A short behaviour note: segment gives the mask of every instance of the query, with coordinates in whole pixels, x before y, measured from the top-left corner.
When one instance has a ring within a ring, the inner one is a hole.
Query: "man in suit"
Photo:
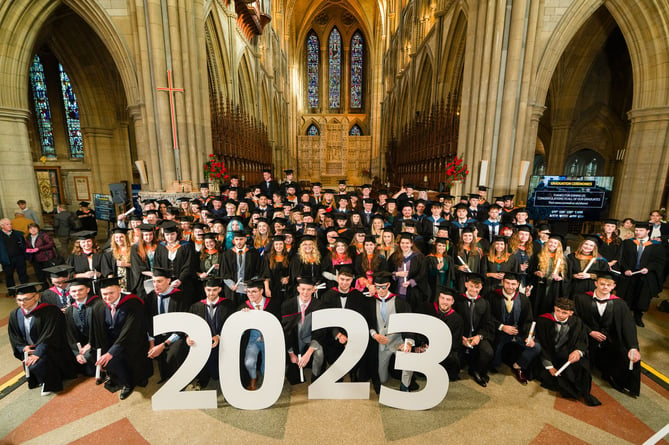
[[[75,278],[69,281],[69,292],[73,302],[64,311],[66,324],[68,345],[78,364],[79,372],[87,376],[91,376],[95,375],[95,369],[96,355],[90,344],[90,333],[92,314],[97,305],[103,304],[101,299],[97,295],[91,294],[91,280],[84,278]],[[101,379],[95,383],[101,384],[104,381]]]
[[[392,279],[392,273],[383,271],[375,273],[373,277],[375,294],[371,299],[367,300],[371,306],[368,310],[370,317],[370,328],[371,344],[368,355],[368,364],[372,377],[373,386],[376,393],[380,393],[380,385],[385,383],[391,374],[389,368],[392,356],[398,352],[411,352],[416,340],[411,336],[404,333],[388,333],[388,323],[391,316],[396,313],[411,313],[411,308],[408,303],[389,291]],[[413,372],[402,369],[400,390],[408,393],[411,387]]]
[[[494,329],[491,311],[489,302],[480,295],[483,284],[483,279],[478,273],[468,273],[465,279],[466,292],[456,300],[454,308],[463,318],[465,326],[463,336],[460,340],[463,346],[462,362],[469,364],[469,373],[479,386],[486,387],[489,380],[487,372],[494,355],[492,343],[494,336]]]
[[[154,288],[146,297],[145,301],[146,307],[146,321],[149,338],[148,358],[157,359],[160,375],[160,383],[170,378],[176,371],[186,358],[187,352],[185,341],[182,335],[176,332],[159,334],[154,333],[154,316],[162,314],[178,312],[187,312],[190,306],[190,296],[185,295],[180,289],[172,284],[172,273],[169,269],[154,267],[152,280]]]
[[[63,389],[62,380],[72,378],[76,375],[74,357],[68,349],[66,337],[65,318],[62,312],[55,306],[40,302],[36,286],[40,283],[27,283],[15,287],[11,289],[16,296],[16,302],[19,307],[10,313],[8,325],[9,338],[13,354],[17,359],[22,361],[24,366],[27,370],[27,377],[29,388],[41,387],[41,395],[45,396]]]
[[[557,298],[554,308],[554,312],[541,315],[537,320],[536,331],[536,340],[542,347],[541,357],[542,367],[540,378],[543,387],[558,391],[565,397],[578,399],[583,398],[588,407],[601,405],[600,401],[590,394],[592,379],[587,354],[588,342],[586,330],[580,318],[574,315],[574,302],[566,298]],[[557,372],[568,362],[570,363],[558,377]]]
[[[651,300],[661,292],[664,280],[665,252],[660,241],[650,239],[651,223],[637,222],[634,229],[635,238],[623,241],[620,267],[623,274],[620,279],[619,286],[621,296],[627,303],[634,314],[635,321],[638,327],[645,327],[642,319],[643,313],[647,311]]]
[[[246,245],[247,240],[246,235],[243,231],[235,231],[233,234],[233,248],[224,252],[221,257],[221,276],[226,284],[224,291],[226,297],[234,302],[236,307],[246,299],[246,293],[240,290],[240,285],[253,277],[260,275],[260,256],[258,250],[254,248],[248,248]]]
[[[100,348],[102,353],[100,359],[96,361],[96,366],[100,366],[106,370],[109,379],[105,384],[105,388],[112,393],[121,390],[120,399],[124,400],[132,394],[136,385],[146,386],[148,379],[153,373],[153,365],[147,354],[149,346],[143,300],[133,294],[122,294],[118,277],[104,278],[98,282],[104,305],[98,305],[94,310],[92,316],[91,347],[95,349]]]
[[[324,293],[321,298],[327,308],[339,308],[352,310],[358,313],[368,320],[367,306],[364,295],[352,286],[354,281],[355,275],[353,268],[349,265],[342,265],[337,267],[337,285]],[[328,363],[333,364],[343,352],[348,340],[348,336],[345,330],[335,326],[325,338],[326,343],[325,350]],[[351,370],[350,375],[352,381],[358,381],[360,364],[356,364]]]
[[[263,169],[263,179],[258,185],[261,190],[261,194],[271,197],[274,193],[278,193],[280,189],[278,184],[272,177],[272,173],[271,169],[265,168],[267,169]]]
[[[318,378],[324,369],[325,354],[323,348],[326,329],[312,330],[312,313],[324,307],[324,303],[320,300],[314,299],[315,283],[311,277],[301,277],[297,289],[298,295],[283,302],[281,309],[282,318],[281,322],[284,332],[289,361],[286,374],[289,381],[292,385],[300,383],[300,368],[306,368],[311,362],[312,374],[312,382]]]
[[[20,283],[27,283],[29,280],[26,269],[26,242],[24,237],[24,233],[13,229],[11,221],[6,218],[0,219],[0,263],[4,269],[7,288],[15,287],[14,272],[17,272]]]
[[[517,274],[510,272],[505,272],[502,282],[502,287],[494,290],[488,295],[493,323],[496,330],[494,345],[495,354],[491,367],[496,368],[502,363],[503,355],[508,352],[510,358],[511,368],[514,375],[521,384],[526,385],[528,380],[527,375],[535,358],[540,354],[541,348],[529,335],[533,312],[528,298],[518,291],[519,285],[519,278]]]

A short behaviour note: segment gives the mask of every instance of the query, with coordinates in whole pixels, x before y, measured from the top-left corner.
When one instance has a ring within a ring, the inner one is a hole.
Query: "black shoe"
[[[402,383],[400,385],[400,391],[403,392],[410,392],[410,389]]]
[[[374,390],[377,395],[381,393],[380,392],[381,385],[379,380],[372,379],[372,382]]]
[[[419,389],[419,385],[418,384],[415,380],[416,379],[412,379],[408,388],[410,392],[411,391],[416,391]]]
[[[592,406],[590,407],[598,406],[602,405],[601,401],[599,401],[596,397],[591,394],[589,394],[584,397],[584,401],[587,406]]]
[[[487,387],[487,383],[485,379],[476,371],[470,371],[470,374],[476,383],[483,387]]]
[[[522,384],[523,385],[527,385],[528,381],[522,369],[518,368],[512,368],[512,371],[518,382]]]
[[[109,392],[114,393],[120,390],[121,388],[121,386],[114,383],[113,381],[109,380],[108,381],[104,383],[104,388],[108,390]]]
[[[640,327],[645,327],[645,323],[644,325],[642,318],[643,314],[644,313],[638,312],[634,314],[634,316],[636,325]]]
[[[607,379],[607,380],[611,385],[614,389],[624,394],[626,393],[626,391],[621,385],[617,383],[613,377],[609,375]]]
[[[481,376],[485,381],[487,384],[490,380],[490,378],[488,374],[487,373],[483,373]]]
[[[123,400],[129,397],[132,393],[134,389],[134,387],[126,387],[124,386],[121,391],[120,396],[119,395],[120,400]]]

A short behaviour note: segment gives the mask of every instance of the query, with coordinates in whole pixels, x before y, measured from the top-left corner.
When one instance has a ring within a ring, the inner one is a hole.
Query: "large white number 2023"
[[[217,407],[216,391],[211,390],[205,391],[190,391],[186,392],[180,391],[193,380],[205,365],[211,352],[212,337],[209,326],[204,319],[194,314],[183,313],[168,313],[154,316],[154,331],[156,335],[172,332],[185,332],[194,341],[194,345],[190,347],[187,358],[177,372],[152,396],[152,410],[183,409],[205,409]]]
[[[348,339],[345,349],[341,355],[318,379],[308,387],[308,399],[369,399],[369,382],[335,383],[352,369],[364,354],[369,340],[369,333],[366,321],[362,315],[349,309],[340,309],[335,308],[315,311],[312,315],[312,330],[330,327],[341,327],[346,331]]]
[[[421,391],[413,392],[402,392],[382,386],[378,402],[384,405],[407,410],[427,410],[441,403],[448,391],[449,381],[447,372],[439,363],[447,357],[452,345],[452,336],[450,330],[446,324],[437,318],[422,314],[403,313],[390,315],[388,333],[407,332],[414,332],[419,333],[427,337],[429,348],[423,353],[410,353],[396,352],[395,357],[395,369],[416,371],[422,373],[426,376],[426,386]]]

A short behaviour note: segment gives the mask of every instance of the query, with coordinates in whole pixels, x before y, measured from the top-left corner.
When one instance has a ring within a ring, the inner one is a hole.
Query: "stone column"
[[[669,138],[669,107],[661,107],[631,110],[628,115],[631,121],[630,131],[623,163],[622,174],[616,178],[613,200],[611,207],[611,215],[618,218],[630,217],[643,220],[647,219],[649,211],[662,206],[661,200],[667,177],[669,166],[669,151],[667,145]]]
[[[564,172],[567,153],[570,130],[572,126],[570,122],[561,122],[552,124],[551,142],[547,152],[547,158],[546,162],[547,166],[546,170],[546,174],[553,175],[562,175]]]
[[[40,204],[37,182],[34,170],[27,125],[29,114],[27,110],[12,108],[0,108],[0,139],[3,143],[2,156],[2,168],[0,168],[0,201],[3,217],[13,218],[13,210],[17,207],[16,202],[20,199],[26,200],[32,208],[39,212]]]

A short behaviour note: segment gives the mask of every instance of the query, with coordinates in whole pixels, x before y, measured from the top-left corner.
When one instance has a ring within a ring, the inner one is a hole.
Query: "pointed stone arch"
[[[255,115],[256,111],[255,102],[257,95],[254,78],[250,64],[248,55],[244,53],[241,58],[237,69],[238,89],[238,100],[237,102],[241,108],[251,115]]]

